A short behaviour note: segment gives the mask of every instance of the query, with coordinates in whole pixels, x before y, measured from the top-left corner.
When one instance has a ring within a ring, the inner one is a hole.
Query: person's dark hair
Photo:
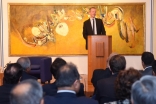
[[[28,70],[26,69],[30,68],[31,63],[29,58],[27,57],[20,57],[17,61],[17,63],[21,65],[23,69],[24,70]]]
[[[132,84],[136,81],[140,79],[141,75],[139,71],[134,69],[135,68],[129,68],[128,70],[120,71],[118,75],[115,83],[117,84],[115,84],[116,94],[117,98],[122,101],[122,100],[129,99],[130,101],[131,94],[131,90]]]
[[[71,87],[76,80],[79,80],[80,76],[76,66],[74,64],[70,63],[67,64],[60,68],[60,70],[58,72],[58,80],[57,78],[56,83],[57,87]]]
[[[35,80],[29,79],[27,80],[25,80],[18,84],[11,92],[10,96],[10,100],[11,104],[40,104],[41,100],[43,96],[43,93],[41,85]],[[28,88],[23,90],[24,91],[20,91],[21,93],[16,92],[18,91],[13,91],[15,90],[17,86],[26,86],[24,85],[28,85]]]
[[[155,74],[156,76],[156,60],[154,60],[152,64],[152,67],[153,71]]]
[[[89,11],[91,11],[91,9],[97,9],[95,7],[91,7],[90,6]]]
[[[126,61],[124,56],[120,55],[115,55],[112,57],[111,58],[109,62],[110,68],[113,73],[117,73],[121,70],[124,70],[126,66]]]
[[[132,100],[133,104],[155,104],[156,100],[156,95],[155,97],[156,93],[156,78],[155,76],[145,75],[147,76],[143,76],[140,80],[135,82],[132,86],[132,92],[131,90],[132,94]]]
[[[145,66],[149,66],[153,64],[152,63],[154,60],[154,55],[150,52],[143,52],[142,55],[141,59]]]
[[[3,84],[17,84],[18,83],[21,76],[22,76],[22,72],[23,70],[20,64],[16,63],[10,63],[10,65],[9,63],[4,71]]]
[[[53,62],[51,66],[51,72],[55,79],[57,79],[56,75],[57,75],[58,70],[64,65],[66,64],[66,61],[59,57],[57,58],[53,61]]]

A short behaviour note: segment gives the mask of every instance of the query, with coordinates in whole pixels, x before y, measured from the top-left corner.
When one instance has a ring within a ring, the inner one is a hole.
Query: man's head
[[[59,57],[55,59],[51,66],[51,72],[53,75],[55,79],[57,79],[57,75],[56,77],[58,71],[62,66],[66,64],[66,61],[61,58],[59,58]]]
[[[42,96],[43,98],[43,93],[41,85],[35,80],[29,79],[30,80],[25,80],[20,83],[16,86],[15,86],[11,92],[10,96],[10,100],[11,104],[39,104],[43,103]]]
[[[120,71],[125,69],[126,65],[126,61],[124,56],[120,55],[115,55],[112,57],[111,58],[109,62],[110,68],[113,73],[118,73]]]
[[[80,79],[79,81],[80,77],[80,76],[76,66],[74,64],[70,63],[67,64],[60,68],[60,69],[58,73],[58,79],[56,80],[56,84],[58,88],[58,90],[62,90],[60,89],[66,90],[64,89],[68,90],[72,90],[76,92],[78,92],[80,87]]]
[[[22,70],[23,70],[21,66],[22,65],[20,65],[17,63],[10,63],[10,65],[9,63],[4,71],[3,84],[17,84],[18,83],[20,78],[22,75]]]
[[[132,92],[131,90],[132,94],[131,96],[132,102],[134,104],[155,104],[156,100],[156,95],[155,97],[156,93],[156,77],[147,75],[148,76],[143,76],[140,80],[135,82],[132,87]]]
[[[95,7],[91,7],[89,10],[90,18],[95,18],[96,14],[96,8]]]
[[[17,63],[21,65],[22,66],[24,71],[29,72],[30,70],[31,63],[30,62],[29,58],[25,57],[20,57],[17,61]]]
[[[153,73],[156,77],[156,60],[154,60],[152,64]]]
[[[143,52],[142,54],[141,61],[142,59],[142,64],[144,68],[148,66],[151,66],[153,61],[154,61],[154,55],[150,52]]]
[[[107,68],[110,68],[109,63],[110,59],[115,55],[117,55],[117,53],[111,53],[108,58],[107,61]]]

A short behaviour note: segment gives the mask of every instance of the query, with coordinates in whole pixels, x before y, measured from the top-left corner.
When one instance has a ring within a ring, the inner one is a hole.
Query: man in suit
[[[4,71],[3,84],[4,85],[0,86],[0,104],[10,104],[10,100],[9,99],[10,93],[13,87],[18,83],[20,78],[22,74],[22,67],[17,63],[10,63],[10,65],[9,63]]]
[[[156,92],[156,78],[155,76],[147,75],[148,76],[143,76],[140,80],[135,82],[132,86],[131,93],[131,101],[132,103],[130,104],[155,104],[156,102],[156,96],[155,98]]]
[[[90,18],[84,22],[83,27],[83,36],[86,41],[86,51],[88,48],[88,39],[87,39],[89,35],[106,35],[106,33],[103,23],[101,19],[95,18],[96,14],[96,8],[95,7],[91,7],[89,10]]]
[[[9,104],[43,104],[43,93],[41,85],[35,80],[29,79],[27,80],[25,80],[21,82],[17,85],[15,86],[11,92],[10,97],[10,101],[11,103]]]
[[[120,55],[114,55],[110,60],[109,62],[110,68],[112,72],[112,75],[108,78],[102,79],[97,82],[97,89],[96,98],[99,102],[99,104],[103,104],[107,102],[116,101],[117,99],[116,100],[115,87],[115,83],[117,76],[120,71],[125,69],[126,65],[126,61],[124,56]]]
[[[22,81],[28,79],[32,79],[37,80],[37,78],[33,76],[29,75],[29,71],[31,70],[31,64],[29,58],[25,57],[20,57],[17,61],[17,63],[21,65],[23,69],[22,77],[21,77],[20,81]]]
[[[98,104],[98,102],[92,99],[84,97],[78,97],[76,96],[76,92],[78,92],[80,88],[80,76],[78,72],[77,68],[74,64],[70,63],[67,64],[60,68],[58,73],[57,76],[56,84],[58,88],[57,94],[54,96],[47,96],[44,98],[45,104]]]
[[[57,95],[57,88],[56,83],[58,70],[67,63],[66,62],[66,61],[61,58],[57,57],[59,58],[56,58],[53,62],[51,66],[51,72],[55,79],[56,79],[55,82],[54,82],[50,84],[46,84],[42,86],[43,90],[45,95],[54,96],[56,93]],[[85,96],[84,91],[84,86],[81,82],[80,87],[80,89],[77,93],[76,95],[79,97],[80,96]]]
[[[153,75],[152,62],[153,64],[154,59],[154,55],[150,52],[143,52],[141,57],[142,63],[142,65],[144,69],[142,73],[142,76],[147,75]]]

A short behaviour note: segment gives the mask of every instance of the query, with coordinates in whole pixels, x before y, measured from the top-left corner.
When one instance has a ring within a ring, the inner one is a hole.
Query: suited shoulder
[[[77,100],[82,102],[82,104],[84,103],[85,104],[97,104],[99,103],[95,100],[85,97],[78,97]]]
[[[85,23],[90,22],[90,19],[88,19],[83,22]]]

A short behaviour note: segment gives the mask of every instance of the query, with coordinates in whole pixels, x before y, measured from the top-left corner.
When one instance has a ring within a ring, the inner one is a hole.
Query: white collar
[[[60,93],[67,92],[76,94],[76,92],[71,90],[58,90],[57,93]]]
[[[153,66],[147,66],[147,68],[146,66],[144,70],[147,70],[145,69],[149,68]]]

